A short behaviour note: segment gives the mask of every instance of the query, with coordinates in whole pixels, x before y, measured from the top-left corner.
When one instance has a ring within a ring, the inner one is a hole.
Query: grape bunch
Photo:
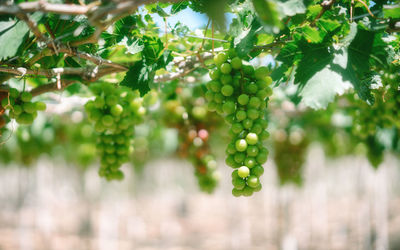
[[[247,63],[245,63],[238,57],[233,49],[229,49],[228,53],[221,52],[214,57],[214,61],[216,68],[212,69],[209,74],[211,81],[206,84],[207,91],[204,95],[208,102],[208,109],[224,116],[227,123],[231,125],[229,132],[232,140],[228,145],[226,151],[227,156],[226,160],[226,164],[235,169],[232,174],[232,183],[234,187],[231,193],[235,196],[250,196],[261,189],[261,184],[258,178],[263,174],[264,170],[262,166],[267,160],[269,152],[263,145],[263,141],[269,137],[269,133],[266,130],[268,123],[264,118],[264,111],[267,106],[268,97],[272,94],[272,89],[268,86],[272,83],[272,79],[268,76],[269,72],[268,68],[264,67],[255,68]]]
[[[1,105],[4,110],[10,110],[8,114],[9,118],[14,119],[20,124],[24,125],[28,125],[32,124],[34,120],[37,116],[37,111],[44,111],[46,108],[46,104],[40,101],[36,102],[32,102],[32,94],[29,92],[20,92],[14,88],[10,88],[8,96],[4,97],[1,101]]]
[[[95,124],[94,129],[100,134],[97,146],[101,159],[101,166],[99,170],[99,175],[109,180],[119,180],[123,179],[124,175],[120,168],[122,164],[129,161],[129,154],[133,151],[132,142],[134,131],[134,125],[141,122],[146,111],[142,104],[142,98],[140,98],[139,93],[125,87],[117,86],[107,83],[99,83],[91,86],[91,90],[96,98],[87,102],[85,107],[89,120]]]
[[[195,90],[190,91],[176,90],[181,92],[177,100],[168,100],[165,104],[165,122],[168,126],[177,128],[180,143],[178,150],[178,155],[183,158],[189,158],[195,169],[195,175],[197,179],[200,190],[207,193],[213,193],[219,182],[219,173],[217,169],[217,163],[210,149],[209,142],[209,134],[219,122],[213,118],[220,118],[218,117],[210,116],[203,97],[194,98],[192,97]]]
[[[301,186],[303,182],[303,168],[306,160],[309,142],[308,138],[305,137],[305,133],[301,130],[293,130],[295,129],[287,131],[283,130],[278,130],[274,135],[274,162],[275,162],[279,179],[281,185],[285,185],[291,183],[296,185]]]

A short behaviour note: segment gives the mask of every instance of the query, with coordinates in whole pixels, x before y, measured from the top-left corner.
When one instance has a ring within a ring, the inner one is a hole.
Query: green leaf
[[[158,4],[156,7],[156,11],[155,11],[159,16],[163,17],[167,17],[169,16],[168,13],[166,13]]]
[[[321,5],[317,4],[316,5],[312,5],[308,6],[307,10],[307,14],[306,15],[309,20],[314,20],[322,10],[323,9]]]
[[[279,19],[277,8],[276,4],[270,1],[266,0],[253,0],[253,5],[256,12],[258,16],[263,23],[264,25],[281,28],[282,24]]]
[[[324,19],[322,18],[318,20],[317,25],[321,30],[323,30],[328,33],[333,32],[341,27],[341,25],[338,21],[329,19]]]
[[[292,66],[293,65],[296,58],[296,56],[300,55],[301,53],[296,42],[289,42],[285,44],[285,45],[281,50],[277,57],[276,56],[276,60],[280,61],[288,65],[288,66]]]
[[[236,48],[239,57],[246,58],[247,58],[257,42],[257,32],[261,30],[262,28],[260,23],[255,19],[254,19],[252,24],[250,28],[245,30],[239,35],[234,39],[234,44]]]
[[[171,8],[171,15],[177,14],[179,12],[187,8],[189,4],[187,1],[181,1],[177,3],[174,3]]]
[[[126,47],[126,51],[125,53],[133,55],[143,51],[145,46],[144,45],[142,40],[140,39],[129,39],[126,37],[124,37],[122,41],[118,44]]]
[[[302,85],[308,84],[308,81],[319,71],[323,69],[333,60],[333,56],[329,52],[327,47],[318,47],[310,46],[304,47],[303,45],[302,50],[303,55],[298,65],[295,75],[295,83],[299,83]]]
[[[299,94],[302,98],[302,102],[306,105],[314,109],[326,108],[329,103],[332,102],[337,94],[342,95],[347,89],[351,88],[351,83],[348,81],[343,81],[341,74],[332,69],[332,68],[329,64],[328,66],[319,71],[310,78],[307,82],[300,90]]]
[[[308,42],[311,43],[321,43],[326,34],[326,33],[320,30],[318,30],[315,28],[308,26],[304,26],[301,30],[303,35]]]
[[[17,55],[19,49],[24,42],[27,37],[29,30],[28,26],[24,22],[20,21],[8,21],[4,22],[0,22],[0,61]]]
[[[397,5],[384,5],[383,9],[384,17],[387,18],[400,18],[400,4],[395,4]]]
[[[151,81],[151,75],[148,68],[144,63],[143,61],[140,61],[135,63],[132,67],[130,67],[124,78],[120,84],[120,85],[125,86],[127,86],[134,90],[139,90],[141,96],[144,96],[149,90],[150,92],[149,83],[150,79]]]

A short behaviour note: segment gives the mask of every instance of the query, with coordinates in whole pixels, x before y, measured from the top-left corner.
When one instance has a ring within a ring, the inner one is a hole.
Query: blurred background
[[[290,185],[280,187],[274,165],[270,160],[265,167],[265,173],[261,179],[263,190],[250,197],[235,198],[231,195],[230,170],[219,161],[222,176],[220,186],[214,194],[205,194],[199,191],[190,163],[171,157],[149,162],[141,174],[134,173],[131,168],[124,167],[125,179],[121,182],[108,182],[98,177],[97,166],[89,167],[84,173],[64,160],[56,161],[43,157],[30,168],[11,165],[0,169],[0,249],[283,249],[287,250],[304,249],[400,249],[400,192],[398,160],[388,156],[378,170],[373,170],[365,158],[345,157],[333,161],[325,158],[319,146],[312,146],[308,152],[304,172],[304,183],[302,188]]]

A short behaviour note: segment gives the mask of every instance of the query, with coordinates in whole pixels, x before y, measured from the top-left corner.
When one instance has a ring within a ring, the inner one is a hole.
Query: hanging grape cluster
[[[269,133],[266,130],[268,123],[264,118],[264,111],[267,106],[268,97],[272,94],[272,89],[268,86],[272,83],[272,79],[268,76],[269,70],[265,67],[261,67],[256,69],[252,66],[243,62],[237,55],[232,48],[228,53],[222,52],[218,54],[214,57],[216,68],[210,71],[210,77],[212,80],[206,84],[207,90],[205,96],[208,101],[208,106],[209,110],[214,111],[221,115],[225,115],[225,121],[231,125],[229,132],[231,136],[232,140],[228,145],[226,151],[227,155],[226,164],[235,169],[232,174],[232,183],[234,187],[231,193],[235,196],[250,196],[261,189],[261,184],[258,178],[265,172],[262,166],[267,160],[269,151],[263,145],[263,141],[269,137]]]
[[[20,92],[14,88],[10,88],[8,96],[4,97],[1,101],[2,108],[9,111],[8,115],[10,119],[15,119],[17,123],[24,125],[28,125],[32,124],[34,120],[37,116],[37,111],[44,111],[46,108],[46,104],[40,101],[36,102],[32,102],[32,94],[29,92],[23,91],[25,92]]]
[[[142,106],[142,98],[139,97],[139,93],[133,91],[127,88],[113,85],[108,83],[97,83],[90,87],[96,98],[87,102],[85,108],[89,119],[95,124],[94,128],[100,134],[97,146],[99,152],[101,156],[101,166],[99,170],[99,175],[109,180],[121,180],[124,176],[120,168],[122,164],[129,161],[129,154],[133,151],[132,142],[134,131],[134,126],[142,121],[145,110]]]
[[[179,100],[169,100],[164,107],[166,108],[165,121],[169,126],[177,128],[180,142],[178,152],[179,156],[183,158],[189,158],[195,169],[195,175],[197,179],[199,187],[203,192],[212,193],[219,183],[219,173],[217,170],[217,163],[215,157],[210,150],[209,141],[209,133],[218,122],[209,114],[203,97],[196,98],[192,98],[192,93],[182,92],[179,96]]]
[[[293,129],[288,131],[280,130],[275,133],[274,140],[274,162],[275,162],[279,179],[281,185],[292,183],[296,185],[301,186],[303,182],[303,169],[306,159],[308,149],[309,141],[305,134],[302,130],[297,130]]]

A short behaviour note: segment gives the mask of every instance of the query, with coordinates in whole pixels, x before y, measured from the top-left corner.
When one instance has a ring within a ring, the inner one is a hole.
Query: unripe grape
[[[238,170],[238,173],[239,177],[244,178],[248,177],[250,173],[250,169],[249,168],[245,166],[241,166]]]
[[[10,98],[11,97],[15,99],[17,99],[19,95],[19,91],[18,90],[14,88],[10,88],[9,91]]]
[[[242,152],[246,150],[247,148],[247,144],[246,140],[242,139],[240,139],[235,142],[235,146],[237,151]]]
[[[23,102],[30,102],[32,98],[32,94],[28,92],[22,92],[20,98]]]
[[[235,123],[233,124],[232,125],[232,131],[237,134],[241,132],[242,132],[243,128],[242,124],[240,123]]]
[[[239,104],[243,105],[247,105],[249,101],[249,96],[246,94],[241,94],[238,98],[238,100]]]
[[[259,184],[260,185],[259,179],[255,176],[251,175],[247,178],[247,182],[246,180],[248,186],[252,188],[256,188]]]
[[[110,115],[104,115],[102,118],[102,122],[105,127],[109,127],[113,125],[114,124],[114,120],[112,116]]]
[[[259,119],[259,111],[255,109],[249,109],[247,112],[247,117],[248,117],[253,120],[257,119],[258,117]]]
[[[235,188],[233,188],[232,191],[232,195],[236,197],[240,197],[242,195],[242,191]]]
[[[234,90],[232,86],[228,85],[224,85],[221,89],[221,93],[225,96],[231,96],[233,94]]]
[[[254,73],[255,78],[259,80],[263,80],[264,78],[268,76],[269,72],[269,69],[266,67],[260,67],[256,69]]]
[[[23,107],[24,112],[32,114],[33,113],[36,111],[36,105],[34,103],[30,102],[26,102],[22,104],[22,109]]]
[[[221,74],[220,70],[216,69],[211,71],[210,71],[209,75],[212,80],[216,80],[220,78]]]
[[[258,138],[257,134],[253,133],[248,133],[246,136],[246,141],[249,145],[253,145],[257,144],[258,140]]]
[[[23,112],[23,110],[20,105],[14,105],[13,108],[14,114],[18,116],[19,115]]]
[[[23,112],[24,113],[21,113],[17,118],[16,116],[16,121],[20,124],[28,125],[32,124],[34,119],[32,114]]]
[[[262,166],[258,165],[257,166],[253,166],[255,167],[251,168],[250,172],[252,176],[253,175],[259,177],[264,173],[264,168]]]
[[[94,105],[95,107],[100,109],[104,107],[105,103],[105,101],[103,97],[98,96],[94,101]]]
[[[236,178],[232,180],[232,183],[235,188],[239,190],[242,190],[246,185],[246,181],[244,179],[238,178]]]
[[[238,121],[242,121],[242,120],[246,119],[247,115],[245,111],[244,110],[240,110],[236,112],[236,117]]]
[[[220,82],[216,81],[212,81],[211,83],[210,81],[210,86],[211,90],[215,92],[219,92],[221,90],[221,86],[222,87]]]
[[[251,84],[247,84],[245,87],[246,92],[250,94],[256,94],[258,90],[258,88],[256,84],[254,83],[249,83]]]
[[[231,64],[233,69],[241,69],[242,65],[242,60],[238,57],[236,57],[232,59]]]
[[[113,105],[110,110],[110,113],[114,116],[119,116],[121,115],[123,111],[123,107],[119,104],[115,104],[117,105]]]
[[[254,191],[253,190],[251,187],[247,186],[242,190],[242,194],[247,197],[252,195]]]
[[[224,103],[222,107],[224,112],[224,113],[229,114],[230,114],[234,113],[236,108],[234,103],[230,101],[227,101],[229,102]]]
[[[108,95],[110,96],[106,96],[105,101],[106,104],[111,107],[112,106],[116,105],[118,101],[118,98],[117,97],[113,95]]]
[[[252,158],[253,157],[249,157],[245,159],[244,163],[245,163],[244,165],[249,168],[251,169],[252,168],[256,165],[256,159]]]
[[[260,106],[261,102],[261,100],[257,97],[251,97],[249,101],[249,107],[254,108],[258,108]]]
[[[223,63],[220,68],[220,71],[224,74],[229,74],[232,70],[232,68],[230,64],[228,63]]]
[[[231,75],[223,74],[220,79],[220,82],[225,85],[227,84],[231,84],[233,80]]]
[[[252,145],[248,146],[248,147],[246,151],[247,155],[252,156],[250,157],[254,157],[258,155],[259,151],[258,147],[253,145]]]
[[[250,129],[253,125],[253,121],[250,119],[246,119],[242,121],[242,124],[245,129]]]
[[[236,152],[234,155],[234,161],[237,163],[241,163],[245,160],[246,156],[246,154],[241,152]],[[237,150],[236,147],[235,149]]]
[[[46,104],[43,102],[40,101],[35,103],[36,109],[36,110],[41,111],[47,110],[46,109]]]

